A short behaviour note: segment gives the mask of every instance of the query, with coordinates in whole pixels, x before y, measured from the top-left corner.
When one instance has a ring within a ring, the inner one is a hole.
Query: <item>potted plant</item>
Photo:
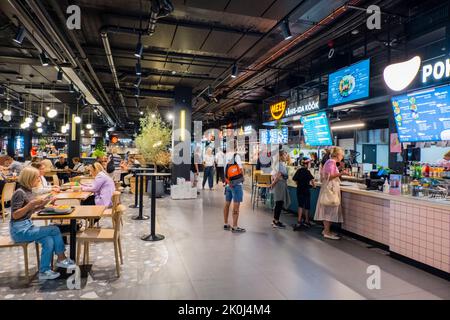
[[[171,141],[171,136],[172,130],[160,117],[159,113],[154,112],[152,117],[150,113],[140,119],[140,132],[136,138],[136,145],[142,155],[147,163],[153,165],[157,171],[157,166],[168,167],[170,166],[171,159],[169,150],[169,146]]]
[[[95,148],[92,154],[92,157],[96,158],[105,156],[106,154],[106,148],[104,144],[103,139],[98,139],[96,143]]]

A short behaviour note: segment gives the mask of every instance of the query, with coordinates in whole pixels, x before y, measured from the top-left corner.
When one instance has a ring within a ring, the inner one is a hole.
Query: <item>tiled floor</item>
[[[271,228],[271,211],[261,208],[252,212],[248,192],[241,210],[241,225],[248,229],[246,234],[233,234],[222,229],[223,188],[213,191],[203,191],[198,200],[172,200],[168,197],[157,200],[157,231],[166,236],[165,240],[154,243],[143,242],[139,237],[149,231],[149,221],[135,221],[130,218],[136,214],[137,209],[129,209],[124,219],[123,248],[125,261],[120,279],[115,277],[113,248],[111,244],[96,244],[91,246],[92,271],[83,282],[81,290],[68,290],[63,280],[40,282],[36,279],[27,285],[23,279],[23,257],[19,248],[0,251],[0,299],[212,299],[450,299],[450,286],[449,282],[391,258],[380,249],[371,249],[364,243],[346,237],[340,241],[324,240],[320,237],[320,227],[315,227],[307,231],[293,232],[291,228],[280,230]],[[369,290],[365,284],[369,276],[366,272],[369,265],[378,265],[381,269],[381,290]],[[134,196],[123,193],[122,202],[127,205],[134,201]],[[281,217],[288,224],[294,223],[296,217],[286,214]],[[0,234],[8,233],[8,223],[0,223]],[[150,211],[147,198],[145,211]],[[35,258],[31,253],[33,269]],[[104,221],[102,225],[108,225],[110,221]]]

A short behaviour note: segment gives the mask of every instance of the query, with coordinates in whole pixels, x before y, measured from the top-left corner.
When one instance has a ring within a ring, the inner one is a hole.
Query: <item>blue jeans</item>
[[[231,188],[231,187],[227,185],[225,188],[224,195],[225,193],[225,200],[226,202],[230,202],[232,201],[236,203],[240,203],[243,202],[243,186],[240,184]]]
[[[204,188],[207,178],[208,180],[208,184],[210,189],[214,188],[213,187],[214,168],[213,166],[212,166],[206,166],[205,169],[203,179],[202,187]]]
[[[59,228],[55,226],[44,226],[40,227],[34,226],[30,219],[20,221],[10,221],[10,233],[11,237],[14,242],[31,242],[36,241],[42,245],[42,250],[39,269],[39,272],[44,272],[50,269],[51,262],[54,252],[57,254],[61,254],[65,252],[65,247]]]

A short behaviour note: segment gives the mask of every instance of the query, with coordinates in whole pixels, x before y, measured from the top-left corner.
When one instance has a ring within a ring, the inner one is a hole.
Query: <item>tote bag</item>
[[[334,179],[330,181],[328,177],[325,182],[322,186],[322,192],[320,202],[321,205],[335,207],[340,205],[340,198],[339,194],[340,190],[341,189],[336,186],[336,182],[339,183],[339,179]]]

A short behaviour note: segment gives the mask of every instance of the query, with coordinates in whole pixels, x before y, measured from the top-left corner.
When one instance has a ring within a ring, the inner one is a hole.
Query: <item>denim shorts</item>
[[[224,193],[226,202],[231,202],[232,200],[235,202],[243,202],[243,186],[241,185],[237,185],[232,188],[231,187],[227,185]]]

